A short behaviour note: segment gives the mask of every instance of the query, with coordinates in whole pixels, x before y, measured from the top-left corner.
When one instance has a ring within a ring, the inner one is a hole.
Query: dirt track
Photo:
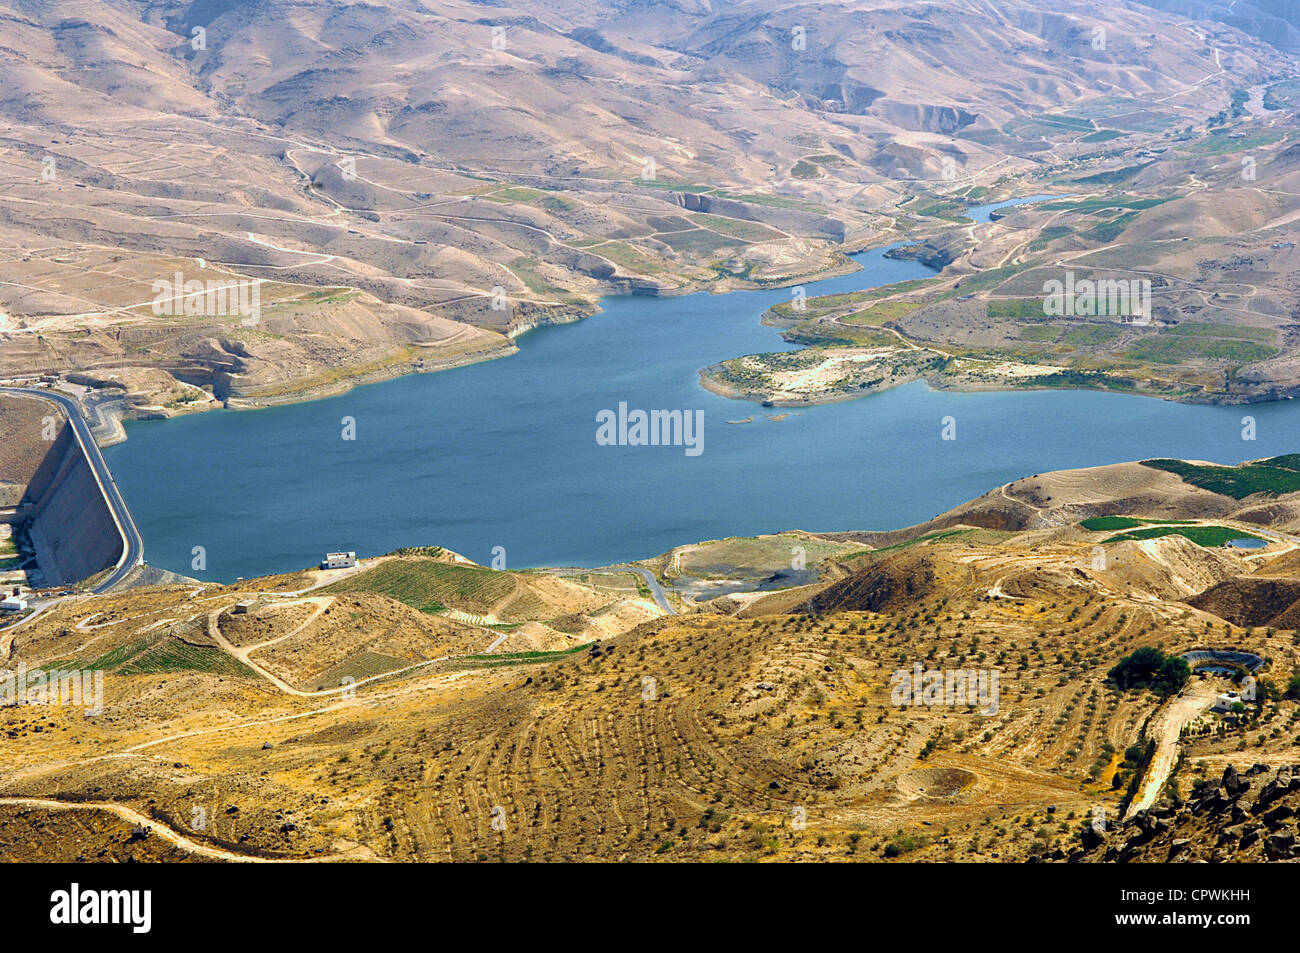
[[[297,862],[296,858],[285,859],[265,858],[235,853],[194,841],[165,825],[123,805],[105,802],[87,803],[70,803],[51,799],[33,798],[7,798],[0,798],[0,806],[24,807],[55,811],[71,811],[82,810],[110,812],[135,825],[146,828],[168,842],[186,851],[219,861],[251,863],[286,863]],[[361,858],[350,858],[340,855],[320,858],[320,860],[335,861]]]
[[[1153,731],[1157,739],[1157,747],[1140,788],[1139,793],[1130,806],[1127,817],[1152,806],[1176,762],[1182,729],[1212,705],[1217,692],[1210,683],[1194,681],[1164,707],[1153,721]]]

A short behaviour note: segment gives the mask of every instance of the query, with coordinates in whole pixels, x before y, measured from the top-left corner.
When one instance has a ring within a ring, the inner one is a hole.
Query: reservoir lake
[[[224,581],[311,567],[328,551],[353,550],[364,558],[407,546],[444,546],[486,565],[503,546],[507,568],[603,565],[647,557],[699,540],[801,529],[813,531],[895,529],[921,521],[1023,475],[1154,457],[1177,457],[1229,463],[1298,450],[1300,407],[1294,401],[1231,407],[1184,405],[1148,398],[1088,391],[941,392],[917,382],[865,398],[805,408],[767,408],[714,395],[699,385],[699,368],[753,352],[796,350],[758,320],[768,306],[791,299],[791,288],[669,298],[609,297],[601,313],[571,325],[538,328],[519,337],[517,355],[484,363],[362,386],[338,397],[254,411],[217,411],[161,421],[128,422],[128,442],[104,449],[105,457],[141,531],[149,564],[205,580]],[[688,456],[683,446],[601,446],[596,442],[598,412],[618,410],[621,401],[631,409],[703,411],[703,453]],[[932,269],[873,250],[856,256],[861,271],[804,285],[809,297],[932,276]],[[1242,440],[1242,417],[1255,417],[1257,439]],[[946,416],[956,420],[956,440],[941,439]],[[1007,203],[970,210],[979,222]],[[204,547],[206,570],[193,568],[193,549]],[[355,419],[355,440],[342,439],[346,416]]]

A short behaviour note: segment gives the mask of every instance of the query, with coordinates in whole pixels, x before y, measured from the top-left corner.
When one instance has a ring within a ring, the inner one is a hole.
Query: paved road
[[[89,462],[123,540],[122,554],[111,575],[92,591],[96,594],[108,592],[123,581],[134,569],[144,563],[144,547],[143,540],[81,412],[80,406],[71,398],[53,391],[33,388],[0,388],[0,392],[5,392],[31,395],[52,401],[62,406],[70,421],[76,438]]]
[[[566,576],[623,570],[634,572],[643,577],[651,591],[654,601],[667,614],[678,614],[677,610],[671,605],[662,586],[652,572],[642,568],[625,564],[616,564],[598,569],[575,567],[566,567],[560,568],[550,567],[537,570],[552,575]]]
[[[619,567],[626,568],[642,576],[651,590],[655,601],[666,614],[677,614],[677,610],[671,605],[663,588],[653,573],[645,569],[631,566]]]

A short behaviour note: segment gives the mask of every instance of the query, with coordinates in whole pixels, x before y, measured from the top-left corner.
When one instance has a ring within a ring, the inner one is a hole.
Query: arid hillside
[[[0,784],[0,840],[7,856],[101,859],[529,860],[708,859],[895,861],[1062,859],[1093,844],[1085,831],[1120,831],[1123,818],[1164,817],[1227,767],[1294,762],[1298,631],[1272,612],[1300,582],[1300,540],[1242,517],[1116,513],[1140,474],[1100,469],[1090,491],[1079,474],[1042,474],[1014,493],[1088,495],[1108,515],[1037,521],[1031,529],[951,528],[848,549],[806,534],[799,538],[821,556],[818,580],[787,589],[709,595],[685,569],[732,554],[752,577],[765,553],[788,551],[788,540],[718,541],[673,551],[657,573],[683,611],[666,616],[627,570],[508,573],[484,569],[443,550],[410,551],[351,570],[314,571],[221,587],[162,587],[68,601],[0,635],[0,652],[9,668],[103,671],[102,709],[88,717],[72,703],[0,707],[6,754]],[[1142,648],[1187,658],[1196,671],[1176,695],[1117,682],[1108,673]],[[1268,539],[1256,550],[1224,548],[1224,535]],[[1238,712],[1211,709],[1218,692],[1246,698]],[[1135,849],[1119,849],[1103,859],[1132,859]]]
[[[1088,253],[1194,235],[1197,251],[1151,245],[1142,256],[1173,285],[1170,307],[1204,309],[1196,321],[1250,325],[1246,340],[1161,342],[1155,354],[1183,370],[1169,377],[1140,350],[1135,387],[1170,397],[1214,394],[1229,368],[1243,398],[1288,390],[1293,372],[1285,302],[1294,289],[1266,250],[1296,218],[1290,179],[1271,157],[1288,143],[1295,65],[1276,48],[1232,27],[1131,4],[1071,1],[1044,13],[1037,2],[718,3],[622,7],[576,0],[488,8],[455,0],[416,3],[85,0],[0,5],[0,118],[0,242],[11,276],[0,290],[0,376],[59,372],[126,393],[126,413],[148,416],[270,404],[337,392],[356,383],[509,355],[520,331],[593,313],[600,295],[790,285],[851,269],[844,252],[922,238],[936,263],[955,262],[954,281],[977,270],[1004,279],[1012,266],[1115,267]],[[1063,325],[1049,343],[1039,328],[1023,348],[1014,322],[984,327],[984,296],[919,312],[899,334],[963,358],[997,345],[1001,361],[1059,366],[1060,348],[1078,345]],[[965,205],[1027,194],[1075,195],[1085,206],[975,228],[962,216]],[[856,320],[803,330],[808,340],[872,338]],[[1245,150],[1269,173],[1222,194]],[[1005,381],[976,362],[949,383],[972,387]],[[1089,347],[1131,342],[1089,330]],[[1160,210],[1145,203],[1176,197],[1187,201]],[[1242,248],[1228,235],[1259,232]]]

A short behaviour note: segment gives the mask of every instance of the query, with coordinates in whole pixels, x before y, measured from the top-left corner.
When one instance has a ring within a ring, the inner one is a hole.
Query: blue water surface
[[[519,338],[520,352],[509,358],[361,387],[339,397],[256,411],[222,411],[127,425],[129,440],[104,452],[142,533],[149,563],[199,578],[224,581],[303,568],[335,549],[375,555],[403,546],[442,545],[489,564],[495,546],[505,547],[507,566],[595,565],[645,557],[701,539],[801,529],[817,531],[899,528],[925,519],[1014,478],[1049,470],[1163,456],[1230,462],[1296,450],[1300,409],[1291,401],[1242,408],[1183,405],[1154,399],[1086,391],[948,393],[916,383],[862,399],[800,409],[779,423],[766,418],[781,411],[715,396],[699,385],[700,367],[752,352],[792,349],[758,319],[772,303],[790,300],[790,289],[670,298],[605,298],[602,313],[575,324],[537,329]],[[631,408],[704,410],[703,454],[688,457],[683,447],[599,446],[596,413],[622,402]],[[806,285],[808,296],[867,288],[934,274],[916,262],[889,259],[879,250],[857,256],[862,271]],[[1255,416],[1257,441],[1241,440],[1243,415]],[[345,416],[356,419],[356,440],[341,439]],[[940,439],[945,417],[955,418],[956,440]],[[195,570],[191,553],[204,546],[207,569]]]

